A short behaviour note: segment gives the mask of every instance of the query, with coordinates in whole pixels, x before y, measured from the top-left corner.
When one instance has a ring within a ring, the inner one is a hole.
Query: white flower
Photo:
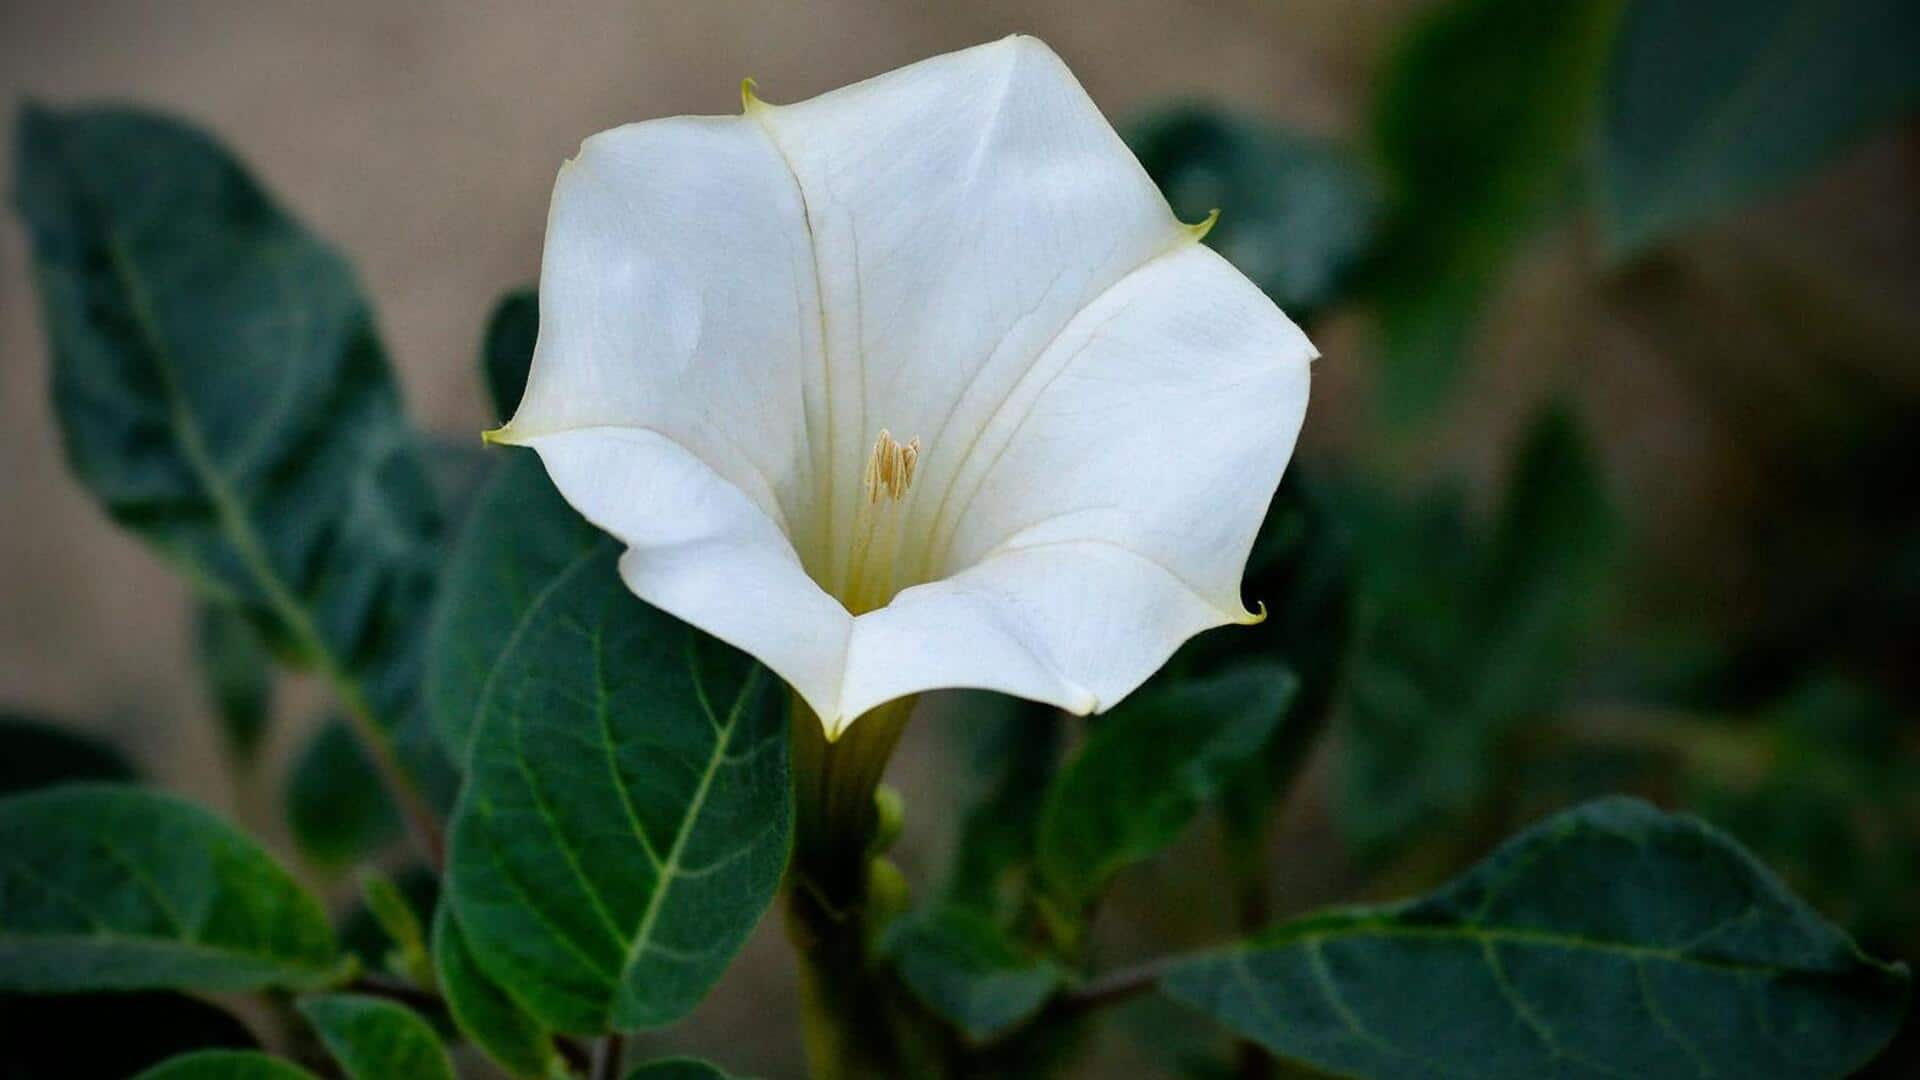
[[[539,343],[523,403],[496,440],[534,447],[570,504],[627,545],[620,572],[638,596],[754,655],[790,683],[834,736],[874,706],[936,687],[988,688],[1086,713],[1116,704],[1199,630],[1253,620],[1238,595],[1246,555],[1303,423],[1313,346],[1257,288],[1198,241],[1203,228],[1183,225],[1059,58],[1034,38],[1016,37],[932,59],[790,106],[747,99],[743,117],[678,117],[626,126],[589,138],[556,181],[541,273]]]

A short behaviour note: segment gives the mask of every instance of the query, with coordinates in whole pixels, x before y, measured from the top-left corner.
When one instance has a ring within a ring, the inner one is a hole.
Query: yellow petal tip
[[[1221,213],[1220,209],[1214,207],[1200,223],[1182,225],[1196,242],[1204,239],[1212,229],[1219,218]]]
[[[756,81],[750,76],[741,81],[741,97],[743,112],[750,113],[765,104],[757,95],[756,91],[757,87]]]
[[[482,431],[481,436],[483,445],[516,445],[518,440],[509,433],[509,425],[502,426]]]
[[[1257,612],[1243,614],[1237,621],[1240,625],[1247,626],[1257,625],[1266,621],[1269,613],[1264,601],[1256,601]]]

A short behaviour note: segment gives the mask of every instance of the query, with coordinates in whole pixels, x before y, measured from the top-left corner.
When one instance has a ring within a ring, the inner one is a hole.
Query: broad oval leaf
[[[617,578],[617,544],[604,540],[595,556],[549,586],[497,660],[470,750],[467,779],[453,823],[449,882],[455,916],[479,966],[533,1016],[557,1030],[585,1033],[638,1028],[676,1020],[702,998],[770,903],[784,867],[790,834],[791,802],[783,687],[751,659],[630,596]]]
[[[557,1055],[550,1031],[522,1009],[481,971],[447,903],[435,910],[432,952],[439,984],[459,1031],[514,1077],[541,1078],[551,1074]]]
[[[169,796],[133,788],[86,784],[57,788],[0,800],[0,989],[47,992],[181,988],[232,992],[267,987],[310,988],[326,985],[343,973],[333,936],[319,905],[253,841],[199,807]]]
[[[302,999],[298,1006],[351,1080],[453,1080],[452,1065],[431,1026],[414,1012],[392,1001],[356,994],[329,994]]]
[[[1042,807],[1037,842],[1037,866],[1051,891],[1075,908],[1095,900],[1116,871],[1152,856],[1172,843],[1226,780],[1262,750],[1291,703],[1298,682],[1283,666],[1257,662],[1221,674],[1180,682],[1160,691],[1133,695],[1097,722],[1082,751],[1057,775]]]
[[[1181,218],[1198,222],[1217,209],[1221,212],[1205,239],[1299,322],[1309,325],[1316,314],[1345,298],[1352,279],[1373,238],[1379,200],[1375,185],[1356,160],[1333,144],[1267,125],[1254,117],[1194,103],[1166,110],[1129,126],[1127,141]]]
[[[550,617],[555,594],[591,568],[608,547],[603,535],[564,502],[533,453],[511,452],[481,493],[453,553],[433,615],[426,674],[426,701],[436,732],[456,762],[464,764],[475,723],[497,690],[504,690],[500,675],[505,654],[529,628]]]
[[[117,107],[54,111],[30,105],[19,113],[16,186],[18,206],[28,228],[53,359],[54,401],[70,465],[111,516],[173,560],[209,598],[238,609],[285,651],[326,674],[350,709],[390,729],[404,717],[417,680],[421,629],[433,582],[438,512],[366,302],[345,262],[274,203],[239,163],[206,135],[171,118]]]
[[[910,989],[931,1009],[976,1042],[990,1039],[1034,1016],[1064,983],[1066,973],[1046,958],[1025,955],[996,926],[977,911],[950,907],[938,907],[904,916],[888,928],[882,949]]]
[[[317,1080],[313,1074],[292,1063],[257,1051],[235,1050],[204,1050],[174,1058],[139,1074],[134,1080]]]
[[[1920,107],[1920,7],[1907,0],[1641,0],[1630,7],[1607,82],[1601,188],[1612,247],[1629,254],[1679,229],[1777,189],[1824,164],[1852,142]]]
[[[68,782],[132,780],[136,771],[121,752],[107,742],[54,723],[0,711],[0,796],[21,793]]]
[[[1462,877],[1423,898],[1396,906],[1335,912],[1286,924],[1246,944],[1179,964],[1161,980],[1160,989],[1275,1052],[1331,1071],[1373,1077],[1701,1076],[1836,1077],[1863,1065],[1891,1035],[1904,1015],[1908,972],[1867,959],[1844,934],[1818,917],[1730,839],[1696,819],[1667,815],[1637,801],[1611,798],[1560,814],[1516,837]]]

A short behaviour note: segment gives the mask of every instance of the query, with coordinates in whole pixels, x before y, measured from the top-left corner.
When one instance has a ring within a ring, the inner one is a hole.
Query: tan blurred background
[[[464,440],[491,423],[474,361],[482,320],[502,291],[535,278],[548,190],[557,164],[590,132],[662,114],[734,112],[743,75],[770,101],[798,99],[929,55],[1023,30],[1049,41],[1113,118],[1175,98],[1207,97],[1311,133],[1357,141],[1379,48],[1418,0],[1209,2],[709,3],[103,3],[0,0],[0,86],[10,147],[14,105],[28,95],[56,105],[112,98],[172,110],[216,132],[305,221],[350,256],[374,299],[412,411],[428,432]],[[1659,264],[1661,305],[1639,304],[1633,275],[1596,289],[1583,226],[1562,228],[1529,249],[1483,337],[1470,386],[1448,435],[1392,452],[1412,471],[1492,472],[1516,424],[1546,390],[1566,389],[1581,398],[1633,519],[1676,552],[1713,551],[1717,534],[1750,529],[1765,506],[1766,477],[1732,433],[1772,407],[1764,396],[1727,403],[1714,388],[1764,366],[1835,355],[1920,378],[1904,348],[1919,340],[1920,154],[1910,130],[1875,141],[1820,177]],[[157,779],[275,836],[277,812],[259,793],[237,792],[219,770],[211,719],[191,667],[189,602],[181,582],[136,541],[113,528],[65,471],[47,398],[48,366],[19,226],[0,227],[0,703],[110,734]],[[763,932],[708,1006],[655,1043],[715,1054],[733,1069],[779,1076],[795,1071],[789,974],[777,936]],[[1343,320],[1325,328],[1307,439],[1310,453],[1353,453],[1350,421],[1366,381],[1360,328]],[[1727,310],[1727,278],[1771,273],[1847,285],[1837,294],[1797,295],[1827,313],[1816,348],[1784,348],[1762,311]],[[939,832],[942,734],[920,725],[901,761],[920,836]],[[1737,564],[1690,576],[1675,604],[1737,605],[1744,587]],[[316,699],[294,692],[268,747],[269,763],[286,758]],[[1687,327],[1714,326],[1717,340],[1687,346]],[[1150,872],[1131,888],[1157,889],[1168,881]],[[1317,886],[1283,867],[1303,896]]]

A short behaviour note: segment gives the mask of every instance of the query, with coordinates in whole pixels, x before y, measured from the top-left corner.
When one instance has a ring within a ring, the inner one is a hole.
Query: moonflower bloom
[[[666,118],[593,135],[556,180],[542,262],[539,340],[523,402],[495,440],[535,448],[565,499],[626,546],[620,574],[637,596],[755,656],[789,683],[835,737],[867,710],[928,689],[994,689],[1083,714],[1110,707],[1146,679],[1190,635],[1221,624],[1254,622],[1238,592],[1247,555],[1303,422],[1313,346],[1261,291],[1198,240],[1205,227],[1184,225],[1060,59],[1035,38],[1017,37],[927,60],[794,105],[767,105],[747,89],[743,116]]]

